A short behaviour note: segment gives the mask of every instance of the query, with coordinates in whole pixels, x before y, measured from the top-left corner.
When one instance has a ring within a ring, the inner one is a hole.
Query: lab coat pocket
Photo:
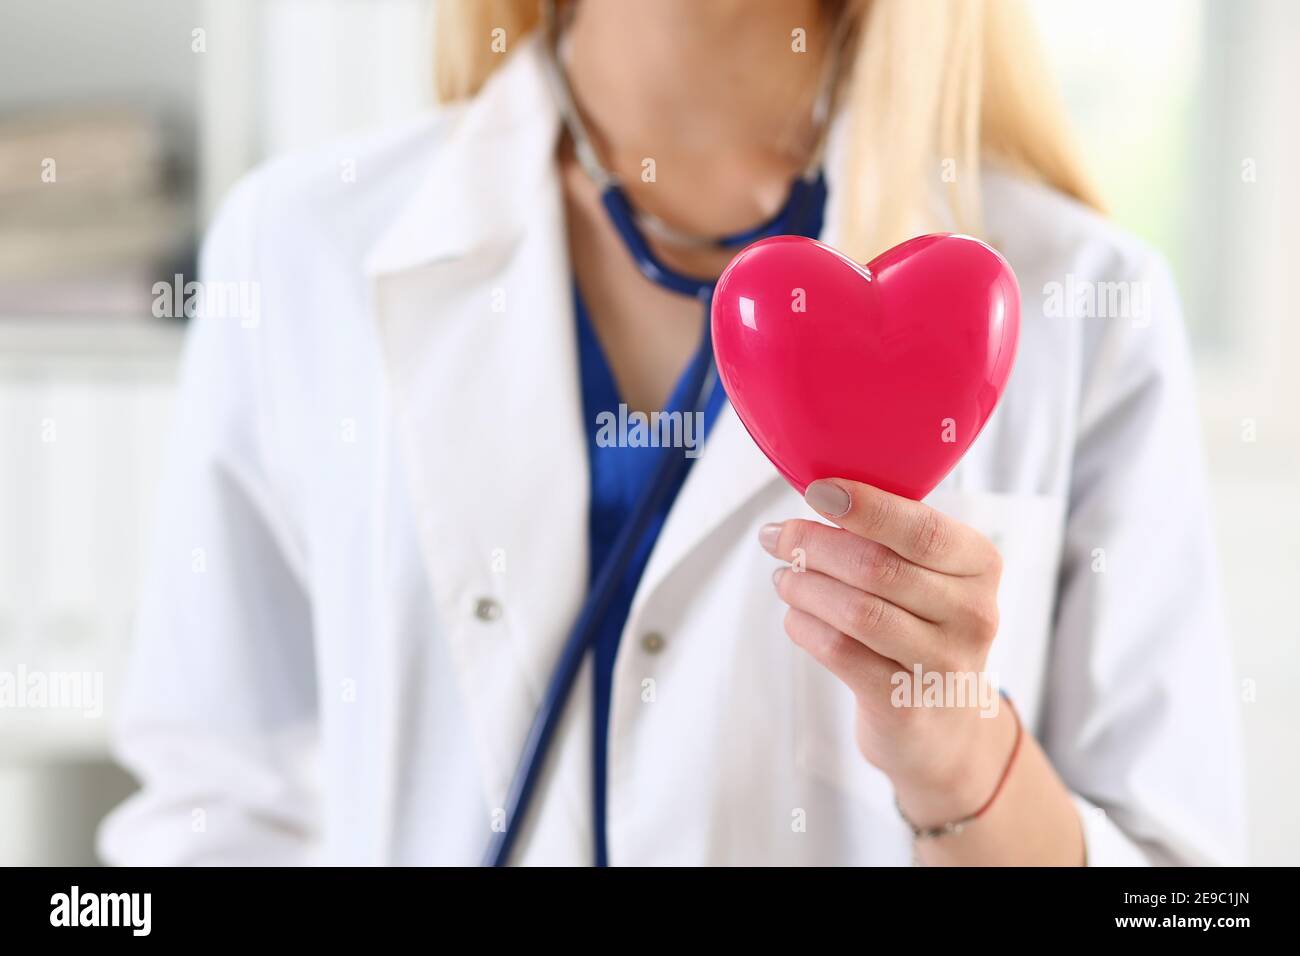
[[[1023,719],[1032,723],[1037,711],[1037,694],[1048,650],[1065,510],[1063,499],[1051,496],[954,492],[935,492],[926,503],[981,532],[997,546],[1003,557],[1003,573],[999,593],[1000,625],[987,665],[988,676],[1015,698]],[[893,813],[893,792],[889,779],[861,756],[855,741],[855,699],[846,687],[808,655],[800,654],[795,675],[796,759],[800,769],[883,811]]]
[[[938,491],[927,499],[927,503],[985,535],[1001,553],[1003,567],[998,593],[999,627],[985,668],[991,679],[1016,700],[1022,718],[1032,727],[1036,722],[1038,696],[1050,646],[1066,514],[1066,500],[1060,496],[1026,494],[964,493]]]

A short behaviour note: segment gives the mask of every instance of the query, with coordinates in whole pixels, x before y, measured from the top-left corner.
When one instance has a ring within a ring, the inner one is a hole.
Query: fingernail
[[[774,585],[778,585],[781,578],[787,569],[783,566],[781,566],[774,570],[772,577],[772,581]]]
[[[776,555],[777,551],[777,546],[782,526],[780,523],[769,523],[763,525],[759,530],[758,537],[760,544],[765,550],[771,554]]]
[[[847,513],[851,505],[851,500],[848,492],[838,485],[826,480],[818,480],[810,484],[805,491],[805,500],[814,510],[832,517],[838,517]]]

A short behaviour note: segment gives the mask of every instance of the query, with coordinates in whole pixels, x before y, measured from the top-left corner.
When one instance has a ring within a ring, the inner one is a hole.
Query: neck
[[[603,161],[625,184],[635,201],[681,227],[705,233],[744,227],[780,206],[791,178],[806,164],[816,134],[812,118],[826,54],[828,21],[821,0],[606,0],[579,2],[568,33],[567,70],[574,95]],[[646,159],[655,161],[654,183],[645,182]],[[802,51],[792,31],[802,29]]]

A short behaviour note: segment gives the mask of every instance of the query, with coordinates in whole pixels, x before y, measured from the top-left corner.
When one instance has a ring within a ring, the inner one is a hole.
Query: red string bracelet
[[[977,820],[988,811],[1004,788],[1021,746],[1023,734],[1023,727],[1017,711],[1009,698],[1004,696],[1003,699],[1010,708],[1016,723],[1016,731],[1012,751],[1005,767],[991,795],[975,812],[963,818],[932,827],[919,827],[910,821],[895,801],[900,816],[912,831],[916,839],[927,839],[960,834],[964,828]]]

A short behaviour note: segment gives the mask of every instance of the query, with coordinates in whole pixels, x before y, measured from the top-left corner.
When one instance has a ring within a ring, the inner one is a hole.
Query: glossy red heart
[[[712,335],[717,364],[727,396],[753,439],[786,479],[802,493],[811,481],[834,476],[864,482],[913,499],[923,499],[952,470],[982,429],[1004,390],[1016,353],[1019,325],[1019,289],[1013,270],[998,252],[976,239],[958,235],[928,235],[911,239],[885,252],[864,268],[822,242],[785,235],[762,240],[740,251],[720,277],[712,304]]]

